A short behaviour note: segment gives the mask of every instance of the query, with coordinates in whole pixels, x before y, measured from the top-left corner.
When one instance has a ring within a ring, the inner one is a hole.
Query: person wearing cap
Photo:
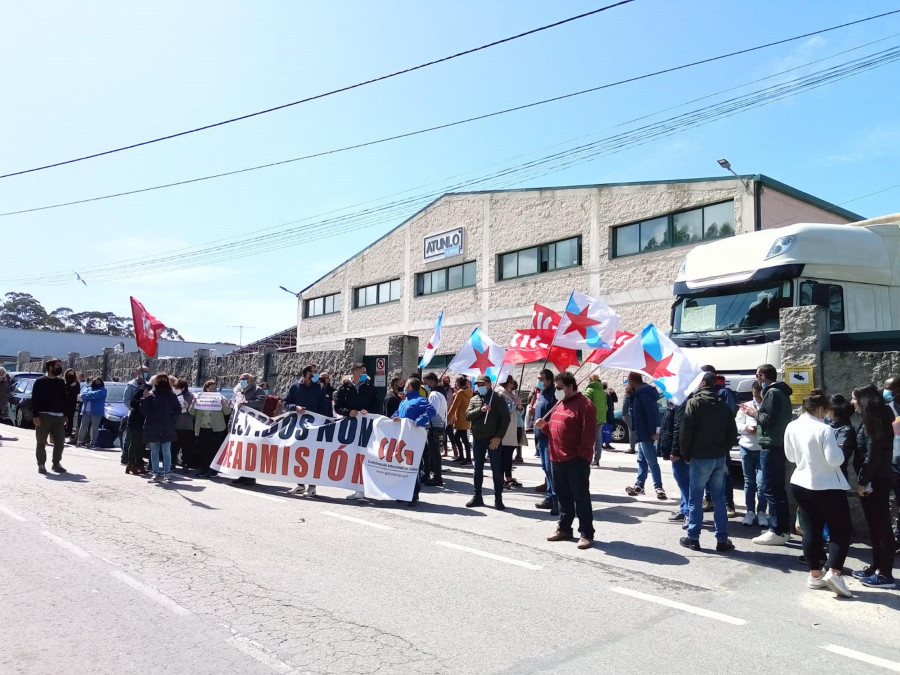
[[[501,510],[505,508],[502,500],[503,486],[503,470],[501,452],[502,439],[510,423],[510,416],[507,404],[498,396],[495,402],[491,379],[486,375],[479,375],[476,379],[476,390],[470,401],[465,415],[471,426],[475,459],[474,484],[474,497],[465,505],[470,508],[484,505],[482,494],[483,474],[486,453],[489,458],[492,474],[496,509]]]
[[[576,547],[583,550],[592,547],[594,535],[590,489],[591,462],[593,457],[597,412],[593,403],[578,390],[574,375],[568,372],[561,372],[554,377],[554,395],[556,403],[548,419],[540,418],[534,424],[549,437],[549,450],[559,511],[559,519],[556,531],[548,537],[547,541],[565,541],[573,538],[572,524],[578,515],[580,538]]]

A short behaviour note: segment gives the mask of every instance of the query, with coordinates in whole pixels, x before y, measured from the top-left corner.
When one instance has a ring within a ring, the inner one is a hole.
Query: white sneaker
[[[317,497],[317,493],[316,486],[314,485],[309,485],[306,489],[306,491],[304,495],[306,497]]]
[[[769,522],[768,517],[766,513],[757,513],[757,522],[760,527],[764,528],[768,528]]]
[[[365,496],[363,491],[358,490],[346,496],[346,499],[351,500],[355,500],[364,499]]]
[[[748,511],[743,519],[741,524],[748,527],[754,525],[756,518],[756,513],[752,511]]]
[[[300,495],[304,494],[307,486],[303,484],[299,484],[289,490],[287,494],[294,495],[300,494]]]
[[[788,535],[779,535],[771,531],[767,531],[752,539],[752,543],[759,545],[774,546],[782,546],[786,544],[788,540]]]
[[[826,588],[827,586],[822,576],[817,578],[809,574],[807,580],[807,587],[810,589],[819,589]]]
[[[852,598],[853,596],[846,585],[842,575],[833,574],[831,570],[828,570],[822,578],[823,583],[837,595],[841,597]]]

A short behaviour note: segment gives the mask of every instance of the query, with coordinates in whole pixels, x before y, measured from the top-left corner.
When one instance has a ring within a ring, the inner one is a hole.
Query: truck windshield
[[[779,309],[792,306],[792,285],[789,280],[775,285],[750,289],[733,286],[721,287],[702,294],[678,297],[675,306],[672,334],[716,331],[767,330],[779,330]]]

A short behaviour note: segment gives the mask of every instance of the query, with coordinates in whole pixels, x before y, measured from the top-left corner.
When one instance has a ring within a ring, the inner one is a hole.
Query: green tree
[[[13,328],[34,329],[46,328],[50,318],[47,312],[40,302],[28,293],[9,292],[5,294],[6,299],[0,306],[0,325]]]

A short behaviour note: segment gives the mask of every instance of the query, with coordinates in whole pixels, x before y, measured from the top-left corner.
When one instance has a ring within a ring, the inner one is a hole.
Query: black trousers
[[[197,468],[202,472],[209,471],[211,463],[215,459],[215,455],[225,438],[227,431],[216,432],[211,429],[200,428],[196,441],[197,461]]]
[[[884,577],[893,578],[893,571],[896,545],[891,526],[889,498],[892,486],[892,480],[872,480],[873,493],[860,499],[870,533],[873,552],[873,559],[872,568],[878,570]]]
[[[826,564],[828,568],[842,570],[849,549],[851,537],[851,519],[846,490],[811,490],[791,483],[791,490],[805,517],[802,544],[805,559],[810,570],[821,570],[821,560],[824,543],[823,528],[827,524],[829,532],[828,557]]]
[[[579,531],[584,538],[593,539],[594,535],[594,529],[592,519],[592,503],[590,495],[590,478],[591,470],[589,460],[577,458],[566,462],[551,462],[552,468],[553,482],[559,509],[558,530],[565,532],[571,532],[576,514],[579,521]]]
[[[464,457],[467,461],[471,461],[472,457],[472,453],[469,438],[469,434],[468,430],[460,429],[453,429],[452,433],[459,447],[460,458]],[[463,446],[465,449],[465,454],[463,454]]]
[[[193,429],[188,430],[176,429],[177,443],[177,449],[180,449],[181,455],[181,464],[187,468],[196,468],[197,464],[196,451],[196,437]],[[172,462],[174,467],[177,453],[173,445]]]
[[[144,443],[142,427],[129,427],[128,463],[133,466],[139,466],[143,465]]]
[[[485,462],[485,456],[488,455],[492,474],[495,499],[502,499],[503,487],[503,477],[501,451],[500,446],[495,450],[489,450],[490,438],[474,439],[474,492],[475,496],[482,496],[483,474]]]
[[[504,477],[508,480],[512,478],[512,465],[513,455],[516,448],[513,446],[501,445],[501,455]]]
[[[433,474],[435,480],[442,480],[442,453],[444,442],[445,429],[442,427],[429,427],[427,431],[427,443],[425,451],[425,476],[427,479],[429,473]]]

